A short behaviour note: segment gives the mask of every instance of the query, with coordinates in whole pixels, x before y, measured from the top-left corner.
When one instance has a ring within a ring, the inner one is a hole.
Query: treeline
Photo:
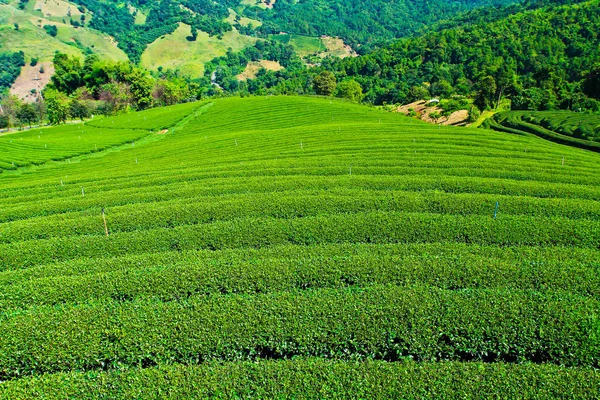
[[[164,106],[194,100],[202,94],[201,87],[209,87],[210,81],[202,83],[203,79],[193,81],[187,78],[183,78],[170,71],[152,74],[143,68],[137,67],[130,62],[116,62],[100,59],[96,54],[88,55],[84,60],[58,52],[53,59],[55,74],[35,103],[25,103],[14,96],[7,96],[0,103],[2,107],[0,114],[0,129],[43,123],[59,124],[71,119],[84,119],[96,114],[111,115],[130,110],[140,110],[152,107]]]

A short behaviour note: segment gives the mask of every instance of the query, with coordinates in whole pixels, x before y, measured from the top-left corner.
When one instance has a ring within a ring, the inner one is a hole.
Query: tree
[[[314,89],[317,94],[327,96],[331,96],[335,92],[336,86],[336,79],[333,73],[329,71],[323,71],[318,75],[314,78],[313,85]]]
[[[23,103],[17,112],[16,117],[23,123],[27,123],[31,127],[32,123],[37,121],[38,114],[36,109],[33,105],[28,103]]]
[[[53,60],[53,63],[55,67],[55,74],[52,76],[51,81],[53,88],[64,93],[69,94],[73,93],[77,88],[83,85],[83,80],[81,74],[82,67],[79,59],[63,53],[56,53]]]
[[[588,96],[595,99],[600,99],[600,66],[598,66],[590,72],[587,76],[583,83],[583,92]]]
[[[515,69],[511,67],[506,67],[505,65],[499,69],[496,80],[497,86],[497,95],[496,108],[498,108],[500,104],[502,98],[506,91],[512,87],[516,84],[516,76]]]
[[[494,104],[497,88],[496,82],[493,77],[488,75],[482,78],[478,83],[477,88],[478,88],[474,103],[479,109],[483,110],[490,107]]]
[[[65,123],[69,115],[70,103],[68,97],[63,93],[59,92],[55,90],[47,90],[45,94],[47,112],[50,123],[54,125]]]
[[[150,107],[152,104],[152,90],[154,86],[154,79],[148,75],[146,71],[138,68],[136,68],[124,79],[129,82],[129,91],[132,97],[133,104],[139,109],[144,109]]]
[[[410,88],[406,97],[407,102],[411,103],[416,101],[429,99],[428,98],[430,97],[430,93],[426,87],[421,85],[422,86],[413,86]]]
[[[0,129],[5,129],[9,127],[10,127],[10,119],[8,115],[0,115]]]
[[[69,108],[69,112],[72,118],[78,118],[83,121],[85,118],[89,118],[91,115],[90,108],[86,102],[81,100],[73,99],[70,103]]]
[[[18,23],[14,23],[14,27],[15,31],[19,31],[19,25]]]
[[[191,28],[191,35],[185,38],[189,41],[196,41],[197,39],[198,34],[198,30],[196,26],[192,25]]]
[[[47,24],[48,25],[44,25],[43,27],[47,34],[53,37],[56,37],[58,32],[58,30],[56,26]]]
[[[351,80],[346,80],[342,82],[338,85],[338,97],[349,99],[353,101],[358,101],[362,100],[363,94],[362,88],[360,84],[354,80],[350,79]]]
[[[432,91],[435,96],[439,96],[443,98],[447,98],[451,96],[454,92],[454,90],[450,83],[446,80],[443,79],[439,81],[432,85]]]

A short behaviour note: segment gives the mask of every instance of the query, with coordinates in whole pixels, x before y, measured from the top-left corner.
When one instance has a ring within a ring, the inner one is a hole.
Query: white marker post
[[[109,232],[108,232],[106,219],[105,215],[104,208],[102,208],[102,214],[104,226],[106,236],[108,237],[109,236]]]

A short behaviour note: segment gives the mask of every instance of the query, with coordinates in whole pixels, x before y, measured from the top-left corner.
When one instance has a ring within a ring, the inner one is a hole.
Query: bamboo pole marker
[[[105,233],[108,238],[109,235],[105,214],[104,208],[102,208],[102,216],[104,225]]]
[[[564,166],[564,163],[565,159],[563,155],[562,160],[562,166]]]
[[[84,197],[85,196],[84,187],[82,187],[82,197]]]
[[[64,186],[64,184],[61,178],[60,180],[61,186]]]

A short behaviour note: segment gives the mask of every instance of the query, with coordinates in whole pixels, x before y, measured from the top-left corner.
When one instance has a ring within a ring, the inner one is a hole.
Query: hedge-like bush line
[[[552,365],[460,363],[454,362],[426,363],[404,362],[390,363],[373,361],[348,363],[318,359],[294,359],[296,360],[226,363],[208,363],[197,366],[178,365],[97,373],[63,373],[25,378],[0,384],[0,400],[48,398],[93,399],[163,399],[167,398],[190,399],[288,398],[299,399],[330,398],[373,399],[448,399],[452,398],[471,399],[521,398],[526,399],[597,399],[600,388],[600,372],[585,368],[566,368]]]
[[[151,366],[166,363],[196,364],[210,360],[240,361],[265,358],[274,359],[308,356],[349,360],[372,359],[395,361],[406,358],[418,361],[491,361],[550,363],[568,366],[600,367],[600,338],[598,334],[600,303],[596,300],[560,293],[540,293],[509,290],[472,290],[448,291],[427,287],[373,286],[365,289],[321,290],[253,295],[195,297],[179,302],[139,302],[125,303],[105,302],[87,306],[54,308],[44,307],[27,312],[3,315],[0,319],[0,379],[18,378],[25,375],[66,371],[109,369],[121,366]]]
[[[422,284],[452,290],[475,288],[500,288],[520,290],[561,291],[600,298],[600,276],[597,271],[600,260],[600,252],[569,249],[548,249],[539,253],[516,250],[502,258],[497,254],[500,250],[486,247],[447,245],[364,245],[290,246],[249,251],[189,252],[121,257],[117,259],[89,259],[66,263],[63,268],[41,270],[32,280],[25,269],[12,274],[0,274],[0,310],[67,303],[83,303],[110,299],[126,301],[143,298],[154,298],[166,301],[184,299],[195,294],[252,294],[300,289],[359,287],[388,283],[398,285]]]

